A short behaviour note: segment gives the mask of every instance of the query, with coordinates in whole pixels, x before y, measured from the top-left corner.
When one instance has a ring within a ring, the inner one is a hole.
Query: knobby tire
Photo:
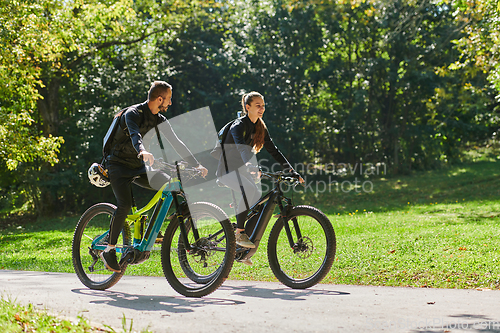
[[[75,229],[72,245],[72,259],[74,268],[77,275],[81,282],[90,289],[103,290],[110,288],[118,282],[125,272],[125,268],[119,273],[113,272],[106,269],[102,260],[99,258],[95,262],[89,250],[97,257],[101,251],[93,250],[89,249],[93,240],[109,229],[109,223],[117,207],[108,203],[99,203],[89,208],[81,217]],[[122,240],[122,244],[126,246],[131,244],[131,232],[129,224],[125,223],[124,227],[120,236]],[[89,271],[89,266],[94,262],[94,272]]]
[[[302,205],[294,207],[286,218],[290,227],[293,240],[296,245],[295,249],[291,248],[287,237],[282,218],[278,219],[271,231],[268,242],[268,258],[271,269],[278,280],[288,287],[296,289],[304,289],[315,285],[321,281],[329,272],[334,261],[336,250],[336,239],[334,230],[332,225],[328,218],[320,211],[314,207]],[[294,229],[293,219],[297,220],[302,237],[298,239],[296,230]]]
[[[164,274],[172,288],[182,295],[189,297],[203,297],[215,291],[225,280],[231,271],[235,255],[235,241],[234,230],[225,213],[218,207],[210,203],[201,202],[190,205],[190,214],[183,216],[190,244],[195,243],[192,231],[193,218],[196,222],[201,239],[207,250],[202,256],[188,252],[180,234],[180,224],[177,218],[172,219],[164,235],[161,252],[161,260]],[[211,238],[215,234],[219,235],[215,238]]]

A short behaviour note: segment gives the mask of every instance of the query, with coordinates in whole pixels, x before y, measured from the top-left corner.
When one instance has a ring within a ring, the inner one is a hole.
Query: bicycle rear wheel
[[[72,248],[72,255],[73,265],[76,273],[81,282],[90,289],[103,290],[111,287],[117,283],[124,274],[125,268],[119,273],[115,273],[106,269],[103,262],[99,256],[102,251],[91,248],[93,240],[109,230],[111,217],[113,216],[116,206],[106,203],[100,203],[91,207],[83,214],[78,223],[74,233]],[[129,223],[125,223],[123,230],[119,237],[117,246],[120,247],[131,244],[131,233]]]
[[[268,258],[271,269],[278,280],[287,286],[296,289],[304,289],[313,286],[321,281],[329,272],[333,263],[336,251],[336,239],[333,227],[327,217],[319,210],[310,206],[295,206],[287,216],[293,242],[293,246],[290,245],[282,219],[277,220],[270,233],[268,244]]]
[[[225,280],[229,274],[233,264],[235,253],[235,240],[233,228],[226,215],[220,208],[213,204],[201,202],[190,205],[190,214],[185,216],[185,225],[189,243],[195,248],[188,250],[185,245],[180,230],[180,225],[178,219],[173,219],[167,228],[164,237],[161,252],[163,271],[170,285],[181,294],[188,297],[200,297],[208,295],[217,289]],[[195,239],[193,232],[193,226],[197,227],[199,238]]]

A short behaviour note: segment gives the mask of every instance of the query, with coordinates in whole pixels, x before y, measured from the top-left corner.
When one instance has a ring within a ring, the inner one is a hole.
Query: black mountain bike
[[[269,264],[276,278],[286,286],[296,289],[304,289],[316,285],[327,275],[331,268],[335,257],[336,249],[336,238],[333,226],[325,214],[318,209],[307,205],[294,206],[291,199],[285,196],[280,185],[287,184],[294,186],[300,184],[297,177],[286,176],[283,172],[270,173],[261,171],[263,178],[270,179],[273,183],[273,188],[256,203],[252,206],[247,218],[245,230],[251,241],[255,244],[255,248],[250,249],[237,246],[235,258],[238,261],[251,258],[257,251],[265,230],[273,216],[274,211],[277,205],[280,212],[273,217],[277,219],[271,230],[268,241],[267,253]],[[233,193],[233,207],[236,207],[236,201]]]

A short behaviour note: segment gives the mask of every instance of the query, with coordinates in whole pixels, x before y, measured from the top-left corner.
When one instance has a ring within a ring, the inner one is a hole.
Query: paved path
[[[200,299],[186,298],[176,293],[168,284],[165,278],[124,276],[114,287],[106,291],[89,290],[81,284],[75,274],[52,273],[0,270],[0,295],[13,299],[23,304],[29,303],[53,313],[72,318],[82,315],[95,324],[106,324],[122,332],[122,317],[126,317],[128,325],[133,318],[134,332],[147,328],[154,332],[375,332],[500,332],[500,291],[401,288],[341,285],[318,285],[308,290],[292,290],[278,283],[235,281],[226,281],[222,287],[209,296]]]

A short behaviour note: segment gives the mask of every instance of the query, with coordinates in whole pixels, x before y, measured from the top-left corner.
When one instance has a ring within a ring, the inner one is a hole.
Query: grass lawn
[[[24,306],[16,303],[8,299],[0,298],[0,331],[9,333],[34,332],[67,333],[113,333],[117,331],[109,326],[99,327],[91,325],[87,319],[81,316],[77,318],[77,321],[71,321],[67,319],[56,317],[45,312],[37,309],[31,304]],[[133,321],[122,317],[122,332],[133,332]],[[149,333],[152,331],[142,329],[141,333]]]
[[[87,320],[81,317],[78,322],[72,322],[68,320],[57,318],[46,313],[35,309],[31,304],[27,306],[23,306],[6,299],[0,298],[0,330],[3,332],[9,332],[13,333],[20,332],[46,332],[61,333],[72,332],[76,333],[111,332],[114,330],[103,329],[92,327]]]
[[[356,187],[346,192],[334,187],[323,193],[294,193],[294,204],[307,204],[318,207],[325,212],[333,224],[337,238],[337,255],[331,271],[323,283],[453,288],[500,288],[500,180],[500,165],[493,161],[483,161],[436,171],[418,173],[408,176],[367,179],[373,187],[373,192],[365,193]],[[17,223],[0,229],[0,269],[29,270],[60,272],[73,272],[71,257],[71,243],[73,231],[79,216],[54,219],[43,219],[33,223]],[[255,264],[250,267],[235,262],[229,279],[276,281],[267,263],[266,235],[257,253],[252,259]],[[157,250],[149,260],[142,264],[128,267],[126,274],[162,276],[159,254]]]

